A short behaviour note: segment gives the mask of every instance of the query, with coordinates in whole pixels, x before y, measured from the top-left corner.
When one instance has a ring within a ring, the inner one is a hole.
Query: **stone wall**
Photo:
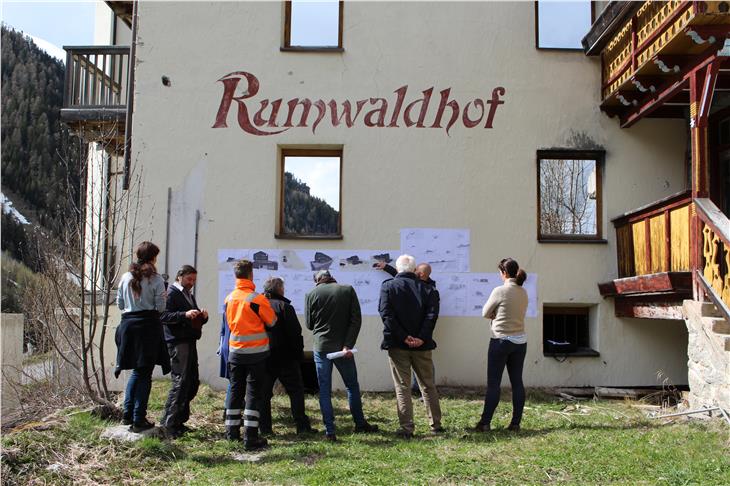
[[[1,392],[2,410],[3,415],[17,407],[18,403],[18,399],[11,384],[16,384],[20,383],[23,363],[23,342],[24,316],[21,314],[11,314],[3,313],[0,322],[0,341],[2,344],[2,388]]]
[[[685,301],[684,305],[685,319],[688,331],[688,378],[690,389],[689,399],[691,409],[719,406],[730,412],[730,350],[726,350],[725,336],[712,331],[712,321],[717,318],[711,304],[689,301]]]

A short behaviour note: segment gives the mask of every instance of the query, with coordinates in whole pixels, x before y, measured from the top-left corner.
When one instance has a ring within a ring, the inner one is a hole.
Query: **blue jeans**
[[[124,408],[123,412],[125,417],[131,418],[134,423],[141,423],[146,420],[146,416],[148,401],[151,389],[151,378],[154,367],[145,367],[141,368],[136,368],[132,370],[131,375],[128,381],[125,393]]]
[[[326,353],[314,351],[314,359],[319,386],[319,402],[326,434],[331,435],[335,433],[334,413],[331,400],[332,372],[333,363],[337,369],[346,387],[350,411],[356,426],[362,426],[366,424],[363,412],[356,367],[354,358],[342,358],[331,360],[326,357]]]
[[[525,401],[525,392],[522,377],[523,366],[526,355],[527,344],[516,344],[506,339],[497,339],[491,338],[488,353],[488,381],[484,407],[480,422],[484,424],[490,424],[495,410],[500,400],[500,387],[504,368],[507,368],[512,390],[513,413],[511,423],[513,425],[520,425]]]

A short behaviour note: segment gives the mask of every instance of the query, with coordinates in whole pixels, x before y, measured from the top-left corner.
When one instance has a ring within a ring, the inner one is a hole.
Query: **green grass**
[[[441,398],[446,434],[430,436],[422,404],[415,402],[417,438],[407,442],[396,438],[397,419],[393,394],[364,394],[365,414],[382,429],[378,434],[354,435],[345,397],[339,393],[334,400],[340,442],[332,445],[316,435],[305,440],[295,435],[285,395],[275,397],[273,409],[276,436],[270,439],[271,448],[261,454],[259,462],[244,462],[236,459],[242,448],[223,439],[222,412],[223,394],[203,386],[193,405],[193,416],[189,424],[195,431],[173,442],[151,438],[132,444],[122,444],[98,438],[107,423],[85,412],[71,411],[47,430],[26,429],[3,435],[3,484],[78,484],[82,483],[127,484],[229,484],[252,483],[283,484],[546,484],[681,484],[730,485],[730,436],[725,423],[681,419],[672,424],[645,418],[645,411],[621,401],[588,401],[570,405],[536,393],[529,396],[520,435],[504,431],[512,406],[504,400],[496,412],[492,433],[481,434],[464,431],[477,421],[482,405],[481,397],[471,394]],[[158,417],[169,383],[164,381],[154,383],[149,418]],[[316,398],[307,397],[308,414],[319,425],[319,414]]]

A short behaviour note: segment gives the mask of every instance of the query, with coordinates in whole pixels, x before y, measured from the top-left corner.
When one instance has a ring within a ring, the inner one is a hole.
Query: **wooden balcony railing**
[[[720,310],[724,313],[726,317],[730,318],[730,220],[708,199],[695,199],[695,204],[697,215],[701,223],[702,241],[701,268],[698,275],[706,292]]]
[[[618,273],[619,278],[667,272],[690,272],[690,208],[692,204],[691,193],[687,191],[674,195],[628,213],[612,220],[616,229],[617,241]]]
[[[91,120],[106,115],[118,116],[119,112],[123,112],[127,109],[128,92],[127,87],[130,63],[130,48],[126,46],[94,46],[90,47],[65,47],[67,57],[64,102],[61,114],[64,120],[79,119]]]
[[[602,99],[609,104],[632,105],[636,98],[625,94],[634,92],[643,93],[657,90],[664,77],[679,72],[682,56],[698,54],[706,50],[710,44],[717,43],[721,49],[721,41],[729,30],[730,16],[726,2],[710,1],[706,2],[671,0],[646,0],[635,12],[615,33],[602,52]]]

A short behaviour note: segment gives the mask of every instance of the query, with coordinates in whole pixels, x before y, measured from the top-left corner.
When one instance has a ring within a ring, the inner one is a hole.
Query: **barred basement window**
[[[544,306],[543,311],[543,352],[545,356],[599,356],[598,352],[591,348],[591,330],[590,307],[552,307]]]
[[[310,1],[306,0],[286,0],[285,7],[284,44],[281,50],[286,51],[330,51],[341,52],[343,45],[342,40],[343,20],[342,22],[343,6],[343,1],[329,0]]]
[[[542,0],[535,2],[535,16],[536,48],[541,49],[568,50],[582,50],[582,38],[588,33],[594,20],[593,1],[548,1]]]
[[[602,176],[604,155],[604,151],[548,150],[539,150],[537,154],[538,240],[542,242],[586,241],[606,243],[601,239],[602,217]]]
[[[306,238],[337,239],[341,238],[341,184],[342,150],[282,149],[280,164],[280,206],[278,232],[276,236],[280,238]]]

